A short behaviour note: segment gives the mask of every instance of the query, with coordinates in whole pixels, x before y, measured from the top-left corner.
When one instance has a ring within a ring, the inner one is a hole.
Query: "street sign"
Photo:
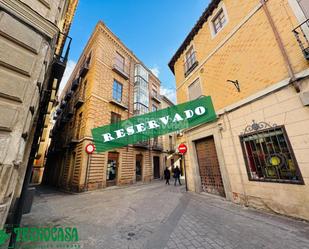
[[[187,146],[184,144],[180,144],[178,147],[178,149],[179,153],[184,154],[187,152]]]
[[[91,154],[95,151],[95,147],[93,143],[92,145],[91,143],[87,145],[86,144],[85,150],[87,154]]]

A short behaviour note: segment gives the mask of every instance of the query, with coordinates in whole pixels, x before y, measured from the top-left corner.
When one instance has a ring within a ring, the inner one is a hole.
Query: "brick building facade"
[[[266,1],[262,0],[235,1],[231,0],[213,0],[173,57],[169,64],[176,77],[177,99],[179,103],[198,98],[201,94],[211,96],[217,115],[217,121],[183,131],[183,135],[178,142],[185,142],[189,148],[186,157],[189,189],[196,192],[204,191],[223,196],[234,202],[270,210],[275,212],[300,218],[309,219],[309,190],[308,186],[309,172],[309,129],[309,87],[308,50],[309,44],[307,39],[309,32],[308,18],[309,8],[308,1],[286,0],[279,1],[273,0]]]
[[[102,153],[95,153],[88,156],[85,151],[85,146],[92,142],[91,129],[129,118],[134,115],[138,115],[159,109],[161,105],[160,90],[160,80],[147,69],[135,55],[100,21],[96,26],[60,98],[60,105],[56,111],[55,124],[52,133],[52,140],[48,156],[44,182],[72,191],[84,191],[116,185],[132,184],[138,181],[147,182],[162,176],[164,159],[162,154],[163,146],[161,138],[156,139]]]

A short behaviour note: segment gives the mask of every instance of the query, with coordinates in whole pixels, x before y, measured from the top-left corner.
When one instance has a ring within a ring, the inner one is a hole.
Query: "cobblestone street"
[[[31,213],[23,216],[23,226],[74,226],[78,228],[81,248],[121,249],[123,248],[172,249],[176,248],[183,249],[205,248],[214,249],[222,248],[226,249],[235,248],[239,249],[262,248],[274,249],[279,248],[296,249],[309,248],[309,223],[241,207],[225,200],[220,198],[204,194],[185,193],[184,187],[167,186],[161,181],[146,185],[138,185],[125,188],[113,188],[80,194],[67,194],[42,187],[38,187]]]

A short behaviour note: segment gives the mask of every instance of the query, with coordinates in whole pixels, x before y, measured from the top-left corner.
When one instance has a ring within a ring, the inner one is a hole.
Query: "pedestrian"
[[[180,174],[181,174],[180,170],[178,166],[176,166],[176,168],[174,170],[174,176],[173,176],[175,179],[175,184],[174,182],[175,187],[178,179],[179,185],[182,185],[180,181]]]
[[[170,179],[170,171],[166,166],[166,169],[164,171],[164,176],[166,180],[166,184],[170,185],[169,181]]]

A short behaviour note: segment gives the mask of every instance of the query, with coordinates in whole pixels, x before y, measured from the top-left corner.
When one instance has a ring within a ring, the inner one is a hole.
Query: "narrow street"
[[[74,226],[78,228],[80,248],[122,249],[123,248],[172,249],[176,248],[183,249],[205,248],[216,249],[222,248],[226,249],[235,248],[240,249],[277,248],[300,249],[309,248],[309,223],[241,207],[218,197],[204,194],[185,193],[184,187],[166,186],[162,180],[148,185],[138,185],[125,188],[112,188],[79,194],[68,194],[44,187],[38,187],[31,213],[23,216],[22,222],[24,226]]]

